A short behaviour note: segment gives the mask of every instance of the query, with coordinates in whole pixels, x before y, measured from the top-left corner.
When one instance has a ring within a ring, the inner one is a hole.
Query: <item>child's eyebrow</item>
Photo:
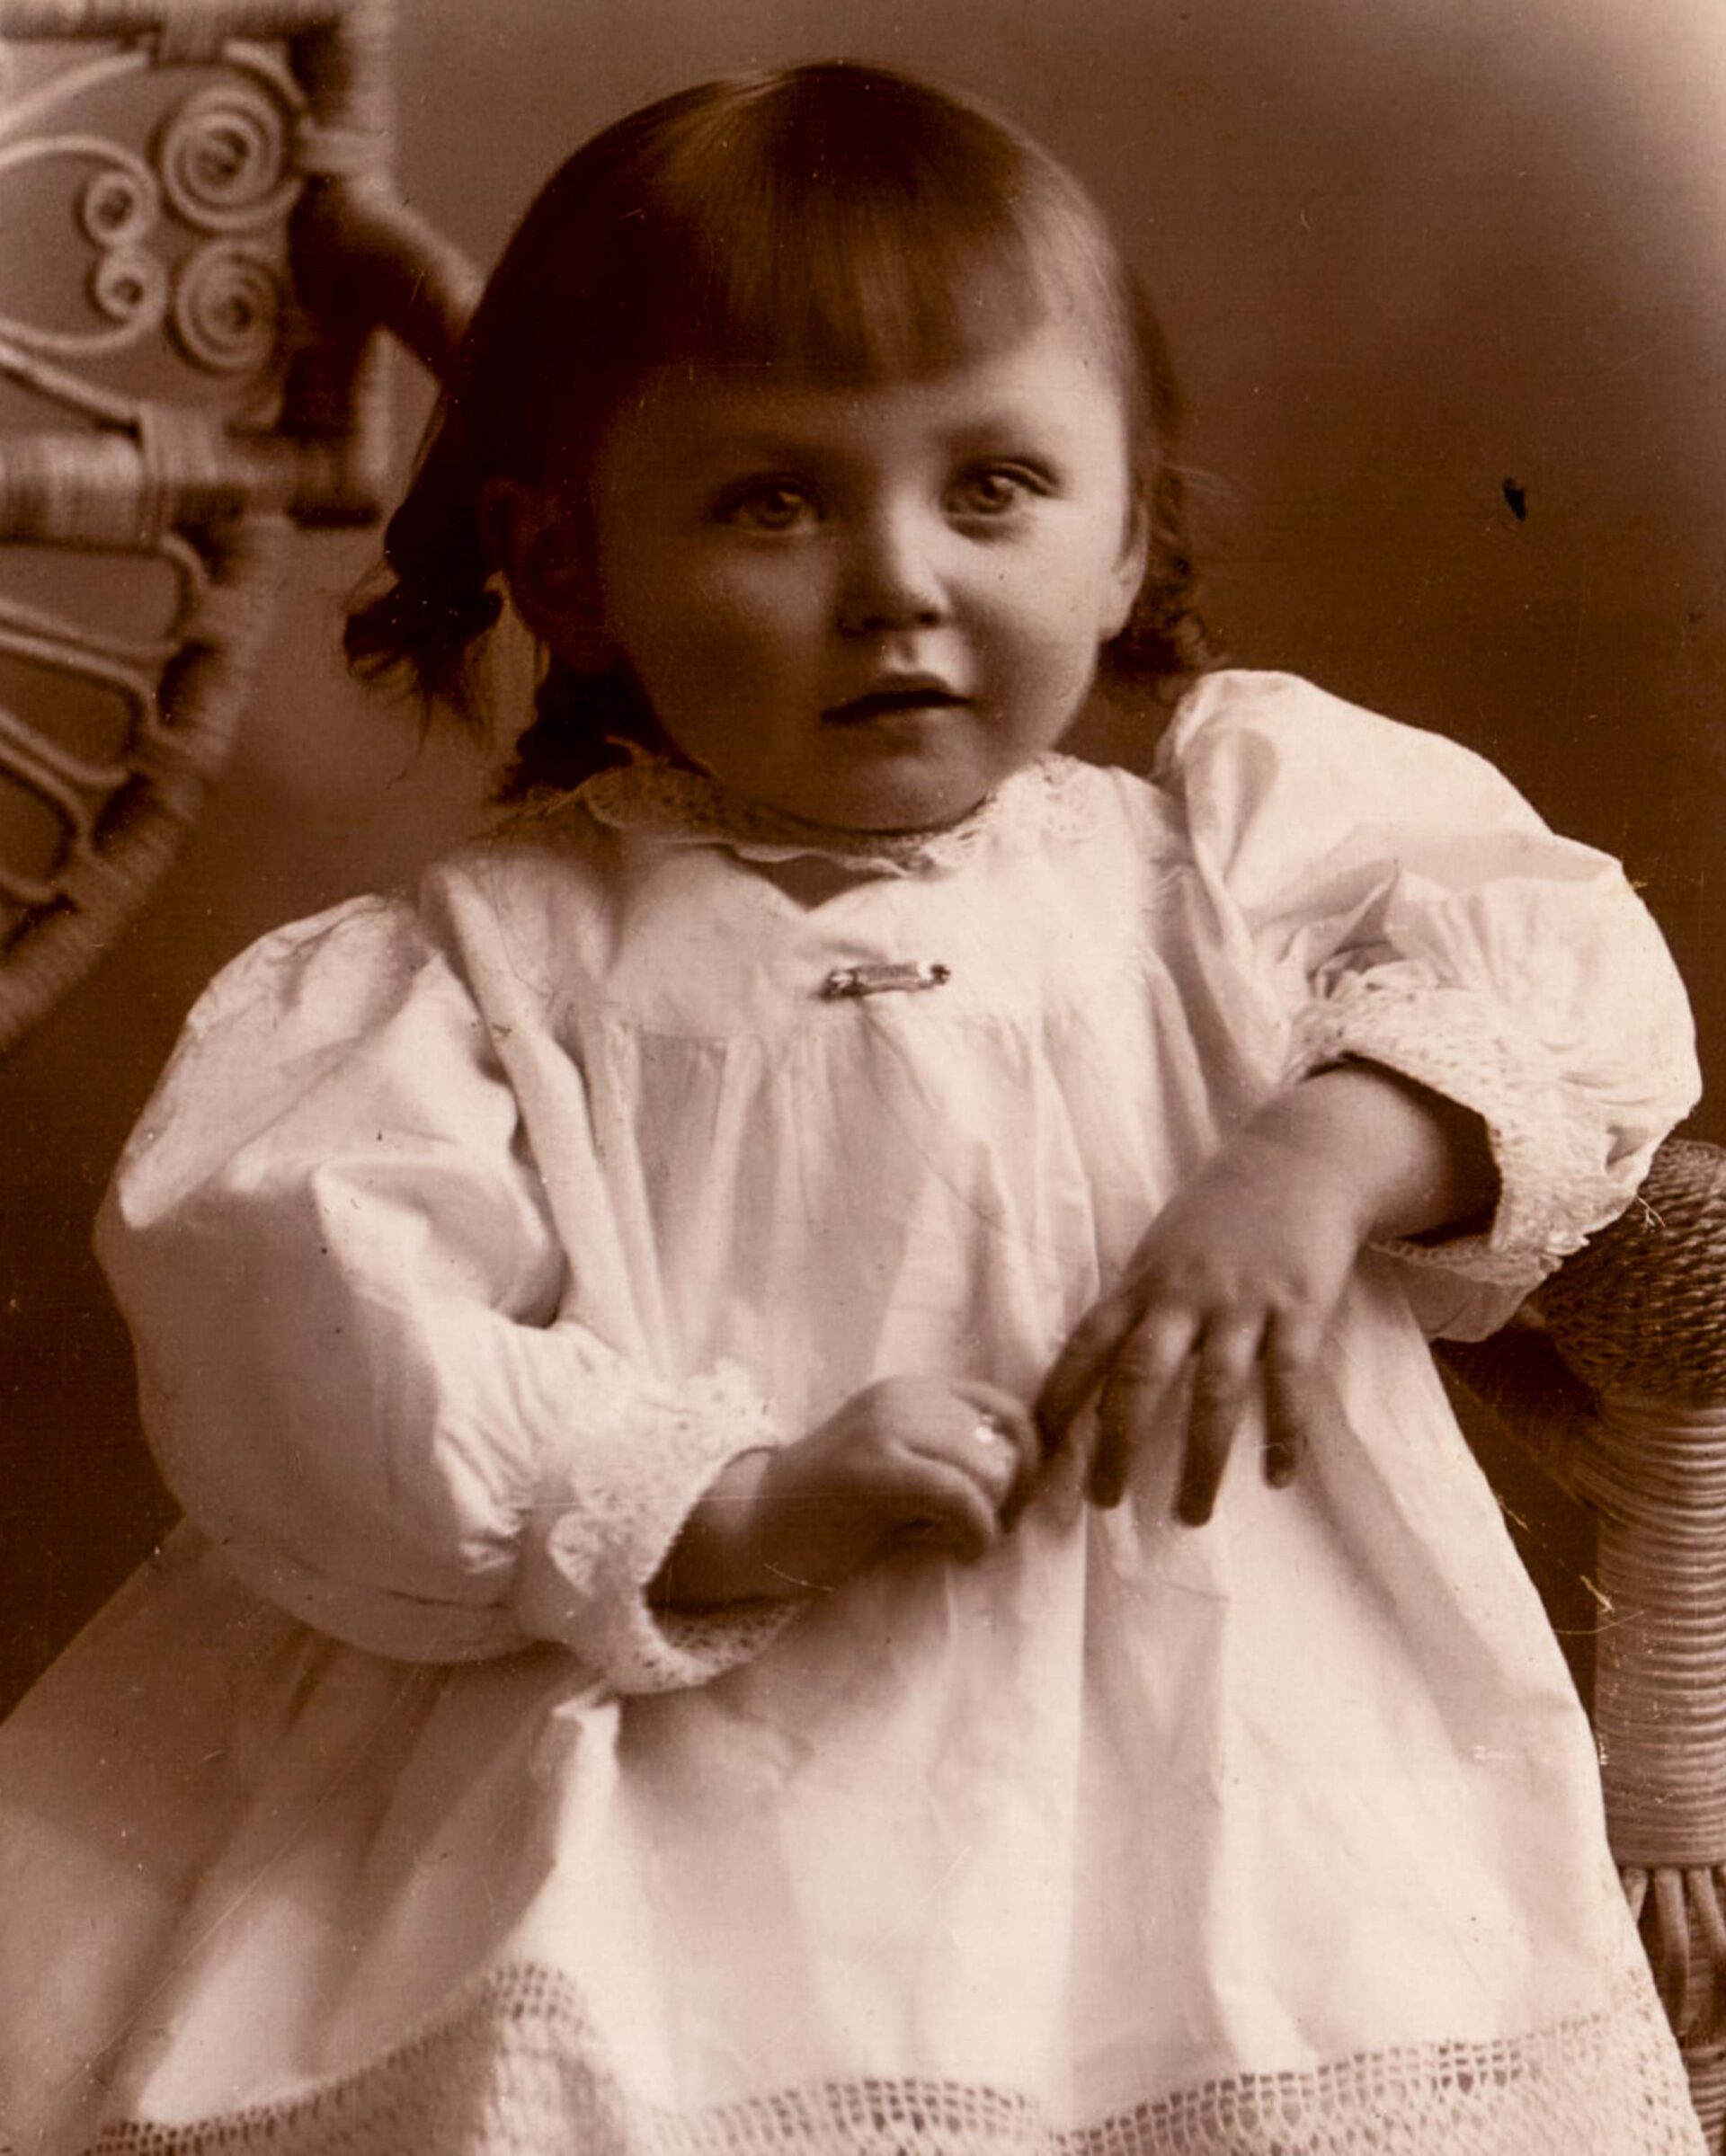
[[[1004,440],[1035,441],[1053,448],[1058,430],[1048,412],[1020,404],[992,408],[958,420],[948,430],[945,439],[955,447],[961,448],[981,443],[998,443]]]
[[[697,448],[697,462],[704,464],[734,461],[771,464],[823,453],[832,454],[835,445],[814,431],[807,434],[766,430],[721,429],[715,429],[707,441]]]
[[[817,424],[806,429],[719,425],[697,452],[697,462],[705,465],[734,461],[769,464],[826,459],[835,462],[864,461],[869,453],[867,431],[853,442]],[[930,439],[937,448],[959,451],[1007,439],[1050,440],[1057,431],[1047,413],[1020,405],[1003,405],[954,416],[948,424],[931,430]]]

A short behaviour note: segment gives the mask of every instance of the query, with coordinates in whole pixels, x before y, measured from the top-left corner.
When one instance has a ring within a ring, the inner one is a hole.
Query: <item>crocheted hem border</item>
[[[1705,2156],[1677,2055],[1643,1974],[1626,1975],[1606,2009],[1517,2037],[1413,2045],[1357,2054],[1307,2071],[1232,2076],[1153,2096],[1090,2125],[1057,2125],[1024,2095],[938,2080],[855,2080],[798,2087],[682,2115],[634,2098],[603,2055],[576,1985],[555,1968],[524,1965],[491,1971],[454,2011],[368,2068],[263,2107],[173,2125],[138,2119],[111,2123],[88,2147],[87,2156],[533,2156],[555,2148],[592,2156]]]

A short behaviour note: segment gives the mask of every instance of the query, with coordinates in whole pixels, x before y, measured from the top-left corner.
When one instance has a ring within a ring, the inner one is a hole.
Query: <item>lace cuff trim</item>
[[[1293,1082],[1340,1060],[1357,1059],[1378,1063],[1479,1113],[1486,1123],[1502,1188],[1489,1231],[1434,1243],[1398,1240],[1383,1246],[1404,1258],[1526,1293],[1627,1203],[1635,1184],[1607,1166],[1607,1135],[1564,1082],[1544,1046],[1509,1030],[1489,1000],[1472,990],[1437,985],[1388,984],[1352,974],[1296,1016],[1287,1078]]]
[[[661,1618],[647,1604],[645,1593],[700,1494],[733,1458],[779,1443],[767,1407],[739,1368],[724,1362],[712,1374],[677,1387],[651,1385],[620,1375],[608,1401],[597,1375],[592,1394],[583,1393],[584,1433],[569,1494],[542,1499],[525,1521],[514,1613],[529,1634],[568,1646],[621,1693],[649,1692],[697,1685],[758,1653],[788,1621],[795,1610],[778,1604]]]
[[[1626,1975],[1601,2011],[1498,2041],[1418,2044],[1322,2063],[1311,2071],[1241,2074],[1159,2095],[1087,2125],[1057,2125],[1024,2093],[943,2081],[876,2078],[797,2087],[690,2114],[673,2114],[633,2099],[606,2060],[575,1986],[552,1968],[520,1965],[487,1975],[456,2012],[363,2072],[267,2107],[185,2124],[113,2123],[94,2142],[89,2156],[169,2156],[191,2150],[276,2156],[541,2156],[546,2150],[581,2150],[583,2156],[1348,2156],[1368,2150],[1417,2156],[1706,2156],[1676,2052],[1644,1975]]]
[[[876,832],[835,830],[805,821],[734,794],[704,774],[636,750],[628,763],[605,769],[582,785],[575,797],[598,821],[619,830],[646,831],[678,843],[725,845],[742,858],[772,863],[814,854],[862,873],[898,877],[956,872],[988,844],[1001,844],[1014,851],[1032,851],[1054,841],[1077,842],[1094,828],[1089,768],[1070,757],[1046,756],[1012,773],[981,803],[954,824],[926,831]],[[546,804],[556,809],[566,796]]]

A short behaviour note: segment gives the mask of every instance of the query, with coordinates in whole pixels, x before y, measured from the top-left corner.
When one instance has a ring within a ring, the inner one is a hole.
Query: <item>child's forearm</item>
[[[1382,1066],[1361,1061],[1322,1070],[1276,1096],[1252,1120],[1244,1134],[1311,1155],[1326,1174],[1348,1178],[1357,1189],[1362,1240],[1464,1229],[1490,1216],[1498,1196],[1499,1180],[1483,1122],[1476,1113]]]
[[[760,1521],[762,1485],[771,1460],[767,1451],[751,1451],[729,1462],[693,1509],[663,1568],[648,1591],[650,1602],[663,1610],[711,1610],[746,1601],[788,1599],[799,1589],[764,1560]]]

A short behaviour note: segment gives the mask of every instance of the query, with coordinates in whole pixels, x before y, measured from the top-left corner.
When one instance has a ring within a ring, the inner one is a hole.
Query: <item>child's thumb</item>
[[[908,1516],[895,1531],[894,1539],[936,1548],[967,1562],[985,1556],[1001,1538],[1001,1529],[995,1504],[982,1486],[954,1466],[925,1461],[920,1488],[909,1494]]]

